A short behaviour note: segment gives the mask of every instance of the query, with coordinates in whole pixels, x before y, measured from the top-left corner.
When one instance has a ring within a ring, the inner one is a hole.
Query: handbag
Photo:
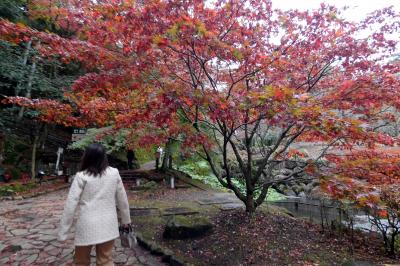
[[[121,243],[121,246],[127,248],[131,248],[137,244],[137,240],[135,234],[134,234],[132,226],[131,227],[130,223],[128,227],[119,226],[119,231]]]

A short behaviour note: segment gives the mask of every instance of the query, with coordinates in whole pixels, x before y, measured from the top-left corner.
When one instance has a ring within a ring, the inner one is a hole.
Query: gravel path
[[[57,229],[68,191],[66,189],[51,193],[34,198],[16,201],[6,201],[0,202],[0,265],[55,265],[59,266],[68,265],[72,265],[73,249],[73,231],[66,243],[61,243],[57,241]],[[116,265],[163,265],[158,257],[154,257],[139,247],[132,249],[128,249],[120,247],[120,241],[116,240],[113,258]],[[91,262],[95,262],[94,255]],[[92,255],[95,254],[93,248]]]

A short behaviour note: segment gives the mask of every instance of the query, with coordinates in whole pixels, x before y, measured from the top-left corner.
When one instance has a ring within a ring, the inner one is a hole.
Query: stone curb
[[[167,248],[163,247],[159,245],[154,241],[144,238],[140,232],[136,232],[136,236],[138,245],[149,251],[154,255],[161,256],[163,262],[167,263],[172,266],[194,266],[194,264],[185,261],[185,259],[181,257],[176,255],[173,251]],[[179,179],[185,183],[204,191],[215,191],[211,187],[207,185],[200,182],[197,182],[194,180],[187,174],[183,172],[174,169],[172,170],[167,170],[167,174],[174,175],[178,179]]]
[[[138,245],[144,248],[154,255],[160,256],[162,257],[162,261],[167,263],[172,266],[193,266],[193,264],[185,262],[183,258],[177,256],[170,250],[166,248],[162,247],[153,241],[144,238],[140,232],[136,232],[136,236],[138,243]]]
[[[70,184],[66,184],[64,185],[53,189],[49,189],[42,191],[40,191],[31,195],[17,196],[12,196],[0,197],[0,201],[5,201],[20,200],[32,198],[43,195],[49,193],[64,189],[70,187]]]

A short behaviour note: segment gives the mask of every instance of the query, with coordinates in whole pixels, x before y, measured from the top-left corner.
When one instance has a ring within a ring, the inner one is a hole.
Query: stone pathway
[[[73,232],[70,233],[70,238],[64,243],[57,242],[57,229],[68,191],[66,189],[34,198],[16,201],[6,201],[0,202],[0,265],[19,265],[23,266],[34,265],[58,265],[56,266],[72,265],[73,251]],[[147,265],[151,266],[164,264],[160,262],[160,258],[151,255],[139,247],[132,249],[128,249],[120,247],[120,241],[116,239],[113,259],[116,265]],[[92,262],[95,263],[95,254],[93,249],[92,258]]]

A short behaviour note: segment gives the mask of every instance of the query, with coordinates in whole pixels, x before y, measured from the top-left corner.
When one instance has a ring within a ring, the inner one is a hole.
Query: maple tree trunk
[[[165,152],[163,158],[161,167],[161,171],[165,171],[169,168],[170,164],[172,165],[171,145],[171,142],[172,141],[168,140],[165,147]]]
[[[45,145],[48,134],[48,125],[46,124],[44,124],[43,129],[43,134],[41,135],[40,142],[40,147],[43,151],[45,149]]]
[[[386,243],[385,244],[387,248],[386,247],[389,256],[395,256],[396,250],[396,237],[399,235],[397,229],[396,231],[394,227],[393,226],[393,230],[389,237],[388,235],[385,240]]]
[[[31,162],[31,178],[34,179],[36,175],[36,160],[37,148],[39,141],[39,136],[37,133],[34,137],[33,146],[32,145]]]
[[[162,171],[166,171],[168,168],[169,152],[166,150],[168,149],[166,149],[162,162],[161,169]]]
[[[4,136],[1,132],[0,135],[0,165],[2,165],[5,155],[4,152],[5,138],[5,134]]]
[[[395,246],[396,234],[392,233],[391,237],[390,246],[390,250],[389,254],[391,255],[395,255]]]
[[[245,201],[246,208],[246,212],[248,212],[250,216],[251,215],[255,212],[256,208],[255,202],[253,196],[253,194],[248,194],[246,197],[246,203]]]
[[[27,91],[25,97],[29,99],[31,98],[32,87],[33,79],[34,74],[36,70],[36,60],[34,56],[33,61],[30,73],[28,78]],[[19,112],[18,117],[19,120],[22,119],[25,108],[23,107],[22,106]]]
[[[168,168],[171,169],[173,168],[173,161],[171,153],[169,156],[168,163]]]
[[[39,123],[35,125],[32,142],[31,163],[31,177],[33,180],[36,176],[36,174],[37,168],[36,170],[37,158],[37,152],[39,148],[44,148],[44,145],[47,137],[48,129],[47,125],[46,123],[38,122]]]
[[[246,212],[250,215],[252,215],[255,211],[257,206],[254,198],[254,188],[249,181],[248,179],[246,182],[246,203],[245,201],[246,208]]]
[[[27,65],[28,57],[28,56],[30,52],[32,42],[30,40],[26,45],[22,62],[22,65],[25,66]],[[20,81],[15,88],[15,96],[19,96],[20,89],[21,85],[21,81]]]
[[[385,247],[386,252],[390,255],[390,248],[389,239],[386,233],[387,232],[383,233],[383,239]]]

